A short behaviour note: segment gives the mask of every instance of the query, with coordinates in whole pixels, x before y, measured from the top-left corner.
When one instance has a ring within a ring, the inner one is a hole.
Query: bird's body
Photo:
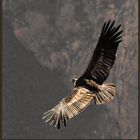
[[[48,111],[44,113],[44,115],[42,119],[45,119],[45,122],[50,122],[50,125],[54,125],[56,127],[60,128],[61,121],[66,126],[68,120],[79,114],[81,112],[82,112],[93,100],[95,104],[103,104],[108,102],[112,100],[116,93],[115,84],[111,83],[107,83],[103,84],[103,83],[107,78],[114,63],[114,62],[116,55],[117,48],[121,40],[120,40],[122,31],[118,31],[120,27],[120,24],[118,27],[114,27],[114,21],[111,23],[109,20],[107,23],[105,22],[101,32],[101,34],[95,50],[92,57],[90,62],[86,70],[82,76],[75,80],[74,81],[74,88],[72,89],[70,94],[62,99],[55,107]]]

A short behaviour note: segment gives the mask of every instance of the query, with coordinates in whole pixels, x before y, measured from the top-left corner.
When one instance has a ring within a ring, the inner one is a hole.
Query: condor
[[[110,22],[112,21],[108,20],[110,21],[104,23],[99,39],[99,40],[95,49],[92,57],[86,70],[85,71],[82,76],[77,79],[73,79],[74,87],[71,91],[71,93],[60,101],[56,106],[43,114],[43,119],[47,122],[48,122],[55,127],[60,128],[61,122],[65,126],[70,119],[77,115],[81,112],[89,105],[93,102],[96,104],[102,104],[110,102],[114,98],[116,91],[115,84],[113,83],[103,83],[107,78],[114,63],[116,56],[116,52],[120,42],[122,41],[122,30],[120,30],[121,25],[117,26],[114,25],[115,21]]]

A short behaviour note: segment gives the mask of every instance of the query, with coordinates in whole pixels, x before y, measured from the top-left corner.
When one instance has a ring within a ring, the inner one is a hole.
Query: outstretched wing
[[[44,115],[42,119],[45,119],[45,122],[50,122],[50,125],[54,125],[54,127],[60,128],[60,124],[61,122],[65,124],[63,125],[66,126],[68,120],[79,114],[81,112],[90,104],[92,100],[95,95],[93,94],[88,90],[82,87],[78,87],[73,89],[71,94],[68,96],[64,98],[60,101],[58,105],[55,106],[55,107],[48,111],[44,113]]]
[[[81,79],[91,79],[95,81],[96,83],[101,84],[106,80],[109,75],[111,69],[114,63],[114,62],[116,55],[116,51],[119,44],[122,41],[121,38],[122,29],[120,32],[119,30],[121,26],[122,25],[116,26],[118,27],[114,26],[115,21],[114,20],[111,24],[110,19],[109,21],[104,23],[101,33],[100,37],[93,55],[91,60],[85,72],[80,78],[79,83]],[[77,80],[77,84],[78,86],[78,82]]]

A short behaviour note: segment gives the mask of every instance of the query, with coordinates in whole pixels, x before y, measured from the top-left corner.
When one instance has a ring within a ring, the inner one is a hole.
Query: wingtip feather
[[[43,114],[45,115],[41,118],[44,119],[45,119],[46,124],[48,121],[50,125],[54,125],[53,126],[58,128],[59,130],[60,128],[60,124],[62,123],[65,127],[67,124],[68,120],[79,114],[81,112],[90,104],[93,98],[93,95],[88,93],[86,93],[83,89],[83,94],[81,90],[79,90],[78,95],[75,95],[74,99],[70,98],[70,101],[66,103],[65,100],[63,100],[56,106],[52,109],[48,111],[48,113]],[[66,99],[65,97],[64,99]]]

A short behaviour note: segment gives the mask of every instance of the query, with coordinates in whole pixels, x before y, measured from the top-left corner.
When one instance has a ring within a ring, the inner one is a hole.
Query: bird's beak
[[[71,81],[74,86],[76,86],[76,83],[77,79],[73,78]]]

